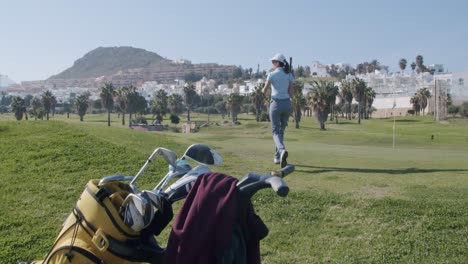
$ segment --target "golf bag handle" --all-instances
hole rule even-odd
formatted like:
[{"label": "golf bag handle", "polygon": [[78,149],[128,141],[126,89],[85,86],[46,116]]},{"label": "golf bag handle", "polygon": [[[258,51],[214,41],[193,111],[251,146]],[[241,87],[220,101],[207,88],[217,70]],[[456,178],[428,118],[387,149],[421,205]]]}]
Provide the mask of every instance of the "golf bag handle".
[{"label": "golf bag handle", "polygon": [[271,187],[279,196],[285,197],[289,192],[289,188],[285,182],[281,178],[275,175],[280,175],[284,177],[294,171],[294,165],[289,165],[284,168],[280,170],[272,172],[271,174],[262,174],[250,173],[238,182],[237,187],[238,187],[242,197],[245,199],[250,199],[258,190]]},{"label": "golf bag handle", "polygon": [[283,197],[287,196],[288,192],[289,192],[289,188],[284,181],[280,178],[276,176],[272,176],[266,179],[265,178],[265,182],[269,184],[274,191],[280,196]]},{"label": "golf bag handle", "polygon": [[[267,174],[261,175],[259,174],[253,173],[249,173],[244,177],[237,183],[237,187],[240,188],[254,182],[259,181],[261,176],[269,175]],[[277,176],[283,178],[294,171],[295,167],[292,165],[287,165],[287,166],[279,170],[273,171],[271,173],[272,176]]]}]

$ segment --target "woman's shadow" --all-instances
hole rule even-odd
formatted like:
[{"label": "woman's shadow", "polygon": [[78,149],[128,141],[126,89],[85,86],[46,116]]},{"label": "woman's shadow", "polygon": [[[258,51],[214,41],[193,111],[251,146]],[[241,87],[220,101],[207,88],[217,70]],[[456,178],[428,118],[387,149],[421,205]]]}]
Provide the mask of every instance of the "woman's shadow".
[{"label": "woman's shadow", "polygon": [[302,172],[306,173],[315,174],[329,172],[351,172],[364,173],[368,173],[393,174],[391,175],[398,174],[409,174],[422,173],[445,172],[468,172],[468,169],[428,169],[412,168],[386,169],[364,168],[345,168],[335,167],[313,166],[307,165],[295,164],[296,169],[294,170],[297,172]]}]

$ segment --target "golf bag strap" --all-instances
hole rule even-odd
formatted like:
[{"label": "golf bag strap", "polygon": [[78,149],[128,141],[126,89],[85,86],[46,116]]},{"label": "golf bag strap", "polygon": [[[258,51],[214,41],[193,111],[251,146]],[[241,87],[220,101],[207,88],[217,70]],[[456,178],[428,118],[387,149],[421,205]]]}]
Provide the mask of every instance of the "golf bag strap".
[{"label": "golf bag strap", "polygon": [[[139,235],[130,234],[126,232],[120,227],[115,218],[116,216],[111,213],[109,209],[104,202],[104,200],[107,196],[105,195],[110,195],[111,192],[105,188],[99,189],[101,190],[105,190],[101,192],[99,197],[95,194],[93,192],[90,188],[86,187],[86,191],[96,200],[106,213],[108,217],[109,217],[113,224],[118,230],[123,235],[133,239],[136,239],[140,237]],[[75,205],[75,209],[79,212],[81,217],[85,220],[88,225],[90,223],[84,218],[77,205]],[[95,233],[97,229],[90,225],[90,226]]]},{"label": "golf bag strap", "polygon": [[150,262],[162,255],[164,253],[164,249],[160,248],[156,243],[152,243],[152,245],[146,245],[151,241],[143,241],[143,239],[131,240],[124,242],[117,240],[111,236],[104,234],[101,229],[98,229],[86,220],[80,210],[76,206],[74,212],[76,218],[83,222],[87,227],[93,231],[94,235],[87,232],[93,239],[92,239],[96,247],[101,251],[108,251],[113,254],[129,261]]},{"label": "golf bag strap", "polygon": [[[55,250],[55,253],[51,254],[50,258],[51,257],[52,257],[61,250],[67,250],[70,252],[75,251],[82,255],[91,261],[96,264],[104,264],[104,262],[97,257],[95,255],[88,251],[79,247],[69,246],[62,246],[64,247],[60,247]],[[72,262],[74,255],[71,253],[67,253],[66,256],[69,262],[72,263]]]},{"label": "golf bag strap", "polygon": [[109,197],[111,193],[107,188],[101,187],[100,187],[98,191],[95,195],[97,199],[101,202],[102,202],[104,198]]}]

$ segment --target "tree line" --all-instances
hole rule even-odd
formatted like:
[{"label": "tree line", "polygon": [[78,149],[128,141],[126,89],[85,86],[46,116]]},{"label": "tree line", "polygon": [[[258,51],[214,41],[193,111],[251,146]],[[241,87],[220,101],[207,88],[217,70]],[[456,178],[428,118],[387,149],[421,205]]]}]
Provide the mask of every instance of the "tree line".
[{"label": "tree line", "polygon": [[[142,116],[146,114],[152,114],[158,124],[163,122],[165,115],[170,114],[171,123],[178,123],[180,114],[186,111],[186,120],[190,123],[190,115],[192,111],[204,113],[221,114],[222,118],[229,117],[233,122],[237,122],[238,114],[243,113],[255,112],[257,122],[268,120],[270,98],[266,98],[262,91],[263,84],[258,84],[249,95],[245,96],[235,93],[226,96],[218,95],[198,95],[193,84],[188,83],[184,86],[183,94],[173,94],[169,95],[163,90],[158,90],[149,102],[137,92],[134,86],[116,88],[112,83],[106,83],[100,90],[100,100],[93,103],[96,109],[104,108],[107,113],[107,125],[111,126],[110,117],[112,112],[118,113],[122,120],[122,125],[126,124],[126,113],[130,117],[129,126],[134,122],[144,121]],[[358,122],[370,116],[372,103],[375,93],[372,89],[366,86],[365,82],[359,79],[348,82],[343,82],[341,92],[333,82],[321,81],[312,82],[312,89],[305,97],[303,93],[303,82],[295,82],[292,102],[294,110],[292,114],[297,129],[303,112],[312,110],[320,124],[321,129],[325,129],[325,124],[329,115],[340,112],[345,113],[347,118],[351,119],[351,102],[354,98],[358,103]],[[57,103],[56,97],[48,89],[39,97],[33,97],[29,95],[24,98],[17,96],[13,97],[11,104],[12,110],[17,120],[28,119],[28,115],[38,119],[49,118],[50,112],[54,116]],[[68,115],[72,112],[76,113],[82,122],[90,106],[89,93],[85,93],[77,96],[69,101],[62,104],[63,111]],[[141,119],[132,120],[132,114],[139,114]],[[341,98],[340,103],[335,104],[337,97]]]},{"label": "tree line", "polygon": [[[197,94],[193,83],[186,83],[181,94],[173,94],[169,95],[163,90],[157,91],[149,102],[137,92],[136,88],[132,86],[116,87],[111,83],[107,83],[100,89],[100,100],[91,101],[89,92],[72,97],[69,101],[58,104],[56,98],[50,90],[45,91],[39,96],[28,95],[23,98],[16,96],[11,97],[3,93],[0,102],[0,109],[4,109],[6,104],[11,105],[11,110],[17,120],[32,118],[49,120],[49,115],[54,115],[58,106],[63,114],[76,113],[82,122],[90,107],[96,110],[106,109],[107,115],[107,125],[111,125],[110,118],[112,113],[117,113],[121,119],[121,124],[125,126],[127,113],[129,118],[128,125],[131,126],[135,123],[147,123],[145,115],[152,114],[155,122],[161,124],[168,115],[171,123],[178,124],[182,113],[186,113],[185,118],[190,123],[191,113],[220,114],[224,120],[226,116],[233,122],[238,122],[237,116],[241,113],[251,113],[255,114],[257,122],[268,121],[269,106],[271,99],[266,97],[262,92],[263,84],[257,84],[251,93],[245,96],[235,93],[229,95]],[[325,130],[325,122],[329,119],[338,122],[339,117],[350,120],[355,116],[359,125],[362,119],[369,119],[375,109],[372,105],[377,93],[361,79],[355,78],[350,80],[343,80],[338,85],[331,81],[311,81],[311,90],[304,94],[304,82],[302,78],[295,82],[292,103],[293,110],[291,114],[296,128],[300,128],[300,122],[303,115],[310,116],[312,112],[319,123],[320,129]],[[431,95],[427,87],[417,91],[410,101],[413,107],[411,114],[419,115],[421,111],[423,115]],[[468,117],[468,102],[459,107],[452,105],[451,100],[447,100],[449,114],[460,114]]]}]

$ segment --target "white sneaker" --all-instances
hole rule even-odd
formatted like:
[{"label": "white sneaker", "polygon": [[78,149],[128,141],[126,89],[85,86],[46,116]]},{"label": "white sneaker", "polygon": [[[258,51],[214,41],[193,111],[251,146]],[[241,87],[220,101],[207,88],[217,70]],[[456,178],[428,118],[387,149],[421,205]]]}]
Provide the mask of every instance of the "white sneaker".
[{"label": "white sneaker", "polygon": [[283,168],[288,165],[287,161],[288,153],[286,150],[282,150],[281,152],[280,159],[280,167]]}]

